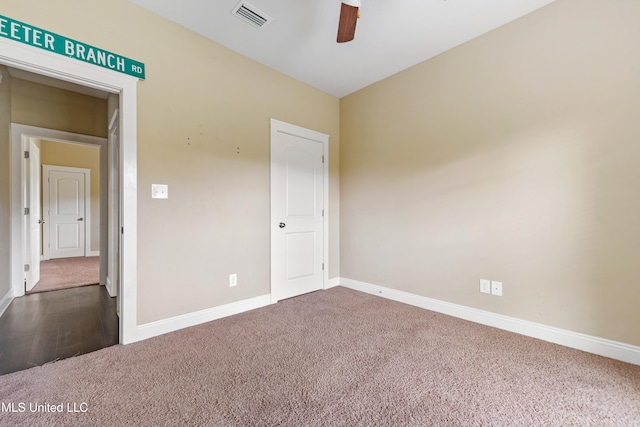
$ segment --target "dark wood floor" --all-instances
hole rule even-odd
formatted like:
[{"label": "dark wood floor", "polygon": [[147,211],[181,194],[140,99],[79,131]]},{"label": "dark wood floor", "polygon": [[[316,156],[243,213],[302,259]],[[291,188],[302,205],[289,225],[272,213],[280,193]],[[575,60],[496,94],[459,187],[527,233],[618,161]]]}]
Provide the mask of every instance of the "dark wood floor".
[{"label": "dark wood floor", "polygon": [[22,370],[54,361],[98,350],[118,343],[118,318],[116,312],[116,298],[110,298],[104,286],[95,285],[34,294],[14,299],[0,319],[0,375]]}]

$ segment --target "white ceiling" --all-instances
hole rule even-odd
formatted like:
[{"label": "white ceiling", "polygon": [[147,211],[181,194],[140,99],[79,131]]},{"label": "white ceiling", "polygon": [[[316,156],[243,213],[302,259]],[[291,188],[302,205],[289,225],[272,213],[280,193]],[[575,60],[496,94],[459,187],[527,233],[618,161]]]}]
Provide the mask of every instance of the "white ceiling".
[{"label": "white ceiling", "polygon": [[231,14],[239,0],[129,0],[132,2],[274,69],[337,97],[342,97],[441,53],[550,3],[556,0],[361,0],[361,16],[357,24],[355,40],[344,44],[335,43],[340,10],[340,0],[247,0],[253,5],[275,19],[259,30]]}]

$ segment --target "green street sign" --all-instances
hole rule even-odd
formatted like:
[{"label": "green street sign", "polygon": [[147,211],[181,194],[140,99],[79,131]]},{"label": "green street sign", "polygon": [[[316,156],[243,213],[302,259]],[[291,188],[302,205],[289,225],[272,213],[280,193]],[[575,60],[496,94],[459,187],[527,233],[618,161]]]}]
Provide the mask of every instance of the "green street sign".
[{"label": "green street sign", "polygon": [[105,68],[143,79],[145,78],[145,69],[143,63],[121,56],[57,34],[0,15],[0,36],[12,40],[79,60]]}]

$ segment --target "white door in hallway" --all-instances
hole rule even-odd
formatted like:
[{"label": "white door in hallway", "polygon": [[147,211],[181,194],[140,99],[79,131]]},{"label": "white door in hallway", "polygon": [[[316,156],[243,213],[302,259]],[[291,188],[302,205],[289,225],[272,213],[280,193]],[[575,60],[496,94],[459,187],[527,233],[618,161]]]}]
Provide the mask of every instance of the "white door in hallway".
[{"label": "white door in hallway", "polygon": [[48,175],[49,201],[48,205],[49,213],[49,258],[60,258],[85,256],[85,232],[86,213],[85,198],[85,173],[66,170],[49,170]]},{"label": "white door in hallway", "polygon": [[271,143],[271,280],[272,302],[322,289],[324,281],[324,246],[323,236],[324,172],[323,161],[324,147],[322,139],[327,136],[301,128],[293,127],[294,132],[279,131],[272,122]]},{"label": "white door in hallway", "polygon": [[40,150],[33,140],[29,139],[28,146],[29,157],[25,159],[25,167],[27,180],[26,185],[26,200],[29,213],[25,218],[27,225],[25,228],[27,230],[26,245],[27,256],[26,263],[29,267],[26,273],[25,291],[30,291],[37,283],[40,279],[41,234],[41,211],[40,207],[41,185],[41,175]]}]

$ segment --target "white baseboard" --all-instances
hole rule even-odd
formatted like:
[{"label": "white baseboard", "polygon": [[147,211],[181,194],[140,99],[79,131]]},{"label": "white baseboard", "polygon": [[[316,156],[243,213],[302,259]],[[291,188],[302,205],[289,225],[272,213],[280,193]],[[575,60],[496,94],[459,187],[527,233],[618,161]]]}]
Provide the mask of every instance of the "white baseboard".
[{"label": "white baseboard", "polygon": [[100,251],[87,251],[85,256],[88,257],[100,256]]},{"label": "white baseboard", "polygon": [[137,341],[143,340],[170,332],[226,317],[259,308],[266,306],[271,304],[271,295],[269,294],[244,300],[187,314],[144,324],[137,327]]},{"label": "white baseboard", "polygon": [[14,297],[13,294],[13,290],[14,289],[10,288],[5,295],[0,298],[0,316],[2,316],[6,310],[8,308]]},{"label": "white baseboard", "polygon": [[107,276],[106,279],[105,287],[110,297],[112,298],[117,296],[117,293],[115,289],[114,290],[111,282],[110,277]]},{"label": "white baseboard", "polygon": [[328,280],[327,285],[323,288],[326,290],[340,285],[340,279],[339,277],[335,277]]},{"label": "white baseboard", "polygon": [[640,347],[583,334],[485,311],[421,296],[346,278],[339,278],[340,285],[349,288],[415,306],[459,318],[550,342],[591,353],[633,364],[640,365]]}]

